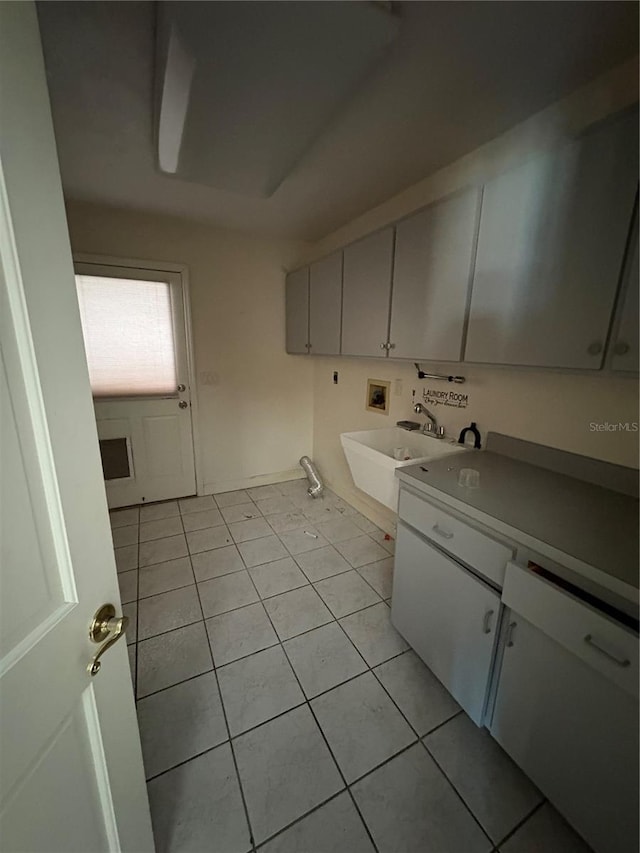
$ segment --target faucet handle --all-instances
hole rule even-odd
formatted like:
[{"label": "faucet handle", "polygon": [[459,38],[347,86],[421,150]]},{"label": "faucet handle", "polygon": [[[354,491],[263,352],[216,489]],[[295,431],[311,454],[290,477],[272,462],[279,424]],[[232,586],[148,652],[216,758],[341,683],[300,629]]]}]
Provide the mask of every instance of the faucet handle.
[{"label": "faucet handle", "polygon": [[433,430],[433,423],[429,420],[425,422],[423,431],[426,433],[431,433]]},{"label": "faucet handle", "polygon": [[441,426],[438,426],[436,431],[437,437],[442,438],[444,438],[445,434],[445,430],[444,426],[440,425]]}]

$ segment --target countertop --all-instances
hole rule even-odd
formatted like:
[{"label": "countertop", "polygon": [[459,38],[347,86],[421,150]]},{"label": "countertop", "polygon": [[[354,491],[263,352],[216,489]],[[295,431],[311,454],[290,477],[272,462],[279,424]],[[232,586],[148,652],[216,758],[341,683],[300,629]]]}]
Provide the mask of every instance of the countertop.
[{"label": "countertop", "polygon": [[[628,600],[638,601],[638,557],[639,503],[636,498],[488,450],[454,454],[441,459],[398,469],[397,475],[401,481],[504,534],[527,547],[532,547]],[[480,471],[480,486],[474,490],[457,485],[458,472],[463,466]]]}]

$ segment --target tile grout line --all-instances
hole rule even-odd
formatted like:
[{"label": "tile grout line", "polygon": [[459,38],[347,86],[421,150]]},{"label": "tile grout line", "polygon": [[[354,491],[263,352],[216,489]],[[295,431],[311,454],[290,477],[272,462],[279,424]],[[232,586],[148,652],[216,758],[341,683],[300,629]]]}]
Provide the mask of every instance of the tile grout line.
[{"label": "tile grout line", "polygon": [[[326,580],[331,580],[349,572],[356,572],[372,591],[376,593],[380,600],[372,605],[369,605],[336,618],[345,618],[362,609],[379,604],[381,600],[386,603],[390,599],[386,598],[361,575],[358,569],[348,568],[322,578],[315,580],[310,580],[303,567],[298,564],[293,556],[288,553],[287,557],[283,558],[279,558],[247,568],[242,568],[226,571],[222,574],[214,575],[200,579],[196,578],[195,583],[200,584],[213,580],[231,575],[243,571],[248,571],[249,573],[253,570],[265,567],[284,559],[290,559],[294,561],[297,567],[302,573],[305,581],[299,586],[262,596],[261,600],[267,600],[303,587],[309,585],[314,587],[318,584]],[[182,559],[189,559],[194,556],[198,556],[202,554],[214,553],[227,547],[238,547],[234,545],[222,546],[193,554],[188,554],[182,557],[174,558],[145,566],[140,568],[147,569],[151,569]],[[183,588],[193,585],[190,581],[189,583],[182,583],[174,587],[140,596],[141,599],[147,599]],[[138,571],[141,569],[131,569],[118,574],[125,574],[129,571]],[[359,568],[365,568],[376,563],[369,563]],[[235,610],[240,608],[233,608],[230,610]],[[250,541],[259,541],[257,540],[247,540]]]},{"label": "tile grout line", "polygon": [[[214,751],[220,747],[230,743],[230,739],[228,736],[226,739],[193,755],[170,766],[165,769],[158,772],[153,775],[146,778],[146,783],[148,784],[189,763],[209,753]],[[214,671],[211,670],[207,673],[200,674],[202,675],[207,674]]]},{"label": "tile grout line", "polygon": [[[379,600],[371,604],[369,604],[338,616],[334,612],[329,604],[324,598],[321,592],[316,588],[316,584],[311,584],[312,587],[321,598],[323,602],[332,614],[336,620],[342,619],[360,612],[365,609],[372,607],[385,601],[376,593],[375,593]],[[332,580],[328,578],[324,580]],[[322,581],[317,582],[321,583]]]},{"label": "tile grout line", "polygon": [[508,840],[532,818],[548,801],[543,795],[541,801],[527,813],[525,817],[520,820],[513,829],[508,832],[500,841],[495,843],[495,848],[496,850]]},{"label": "tile grout line", "polygon": [[258,845],[257,850],[260,851],[266,845],[282,834],[331,802],[343,794],[348,794],[348,788],[345,787],[317,805],[315,806],[309,811],[297,818],[275,833],[269,836],[262,842]]},{"label": "tile grout line", "polygon": [[[345,784],[345,788],[330,797],[299,817],[294,821],[281,829],[273,835],[268,837],[265,841],[261,842],[260,847],[261,847],[273,838],[279,835],[317,810],[327,803],[334,799],[346,790],[349,794],[354,805],[373,844],[374,843],[368,827],[361,814],[356,802],[350,789],[351,785],[354,785],[397,757],[409,749],[416,745],[416,742],[421,743],[423,747],[434,762],[434,763],[449,785],[454,791],[459,800],[462,802],[465,808],[471,815],[474,820],[480,828],[482,832],[489,840],[492,845],[492,849],[496,849],[500,843],[501,845],[520,829],[546,802],[544,798],[520,821],[499,842],[493,842],[471,808],[466,802],[446,773],[433,756],[424,740],[434,732],[440,728],[446,725],[463,712],[461,709],[451,716],[430,730],[422,736],[418,735],[417,731],[409,721],[395,701],[380,680],[375,670],[375,668],[405,654],[409,650],[405,650],[389,658],[374,665],[369,665],[342,626],[340,620],[353,614],[346,614],[342,617],[333,617],[326,625],[336,622],[352,647],[353,647],[366,666],[366,670],[346,680],[323,691],[312,698],[313,699],[320,697],[342,685],[351,681],[368,672],[372,672],[377,682],[382,688],[393,704],[414,733],[416,734],[417,741],[415,740],[404,748],[388,758],[351,783],[347,784],[345,779],[328,742],[311,706],[311,699],[307,698],[306,694],[294,669],[284,646],[284,643],[289,640],[303,635],[324,626],[317,626],[285,640],[281,640],[276,630],[275,634],[278,638],[278,642],[266,648],[273,648],[279,644],[282,648],[283,652],[304,697],[305,701],[295,706],[284,711],[280,714],[270,718],[245,731],[236,736],[232,737],[229,728],[224,703],[217,676],[217,669],[213,655],[211,646],[211,642],[206,627],[207,620],[204,616],[198,585],[192,563],[191,558],[192,554],[188,554],[191,570],[194,577],[194,581],[202,615],[202,620],[196,620],[205,622],[205,629],[209,646],[209,650],[212,660],[213,670],[208,670],[207,672],[213,671],[215,676],[226,726],[229,739],[221,744],[217,744],[216,746],[197,755],[191,757],[169,769],[153,777],[148,780],[154,779],[176,767],[186,763],[228,742],[231,748],[237,776],[239,783],[246,816],[252,840],[253,850],[255,851],[256,847],[251,826],[241,781],[233,748],[233,743],[234,739],[242,736],[254,730],[291,711],[308,705],[311,714],[332,757],[340,775]],[[262,604],[263,609],[266,613],[270,623],[275,632],[275,627],[268,612],[264,606],[264,601],[276,596],[267,596],[264,599],[259,593],[247,566],[240,554],[243,563],[258,596],[258,601],[253,603],[258,603]],[[386,603],[378,591],[369,584],[367,580],[359,573],[357,568],[350,566],[350,568],[329,577],[335,577],[348,571],[356,571],[360,576],[373,590],[376,594],[380,596],[381,601],[352,612],[357,613],[370,608],[376,606],[382,602]],[[140,599],[139,595],[140,575],[139,556],[138,557],[138,566],[137,589],[138,595],[136,601],[137,606],[136,619],[136,628],[139,629],[139,605]],[[138,649],[139,639],[136,635],[136,650],[135,654],[136,658],[136,678],[135,691],[137,694],[138,664]],[[269,524],[275,535],[280,541],[289,555],[291,556],[296,564],[295,556],[290,552],[278,533]],[[226,666],[239,660],[243,660],[259,652],[253,652],[248,655],[243,656],[235,661],[231,661],[221,666]],[[181,682],[176,682],[176,684],[184,682],[196,678],[206,673],[200,673],[188,679],[185,679]],[[138,523],[138,555],[139,555],[141,542],[139,537],[140,521]],[[152,695],[176,685],[170,685],[166,687],[147,695]],[[300,589],[307,585],[311,585],[315,589],[314,583],[309,580],[309,584],[303,584],[303,587],[298,587],[295,589]],[[248,605],[244,605],[239,608],[234,608],[230,611],[224,611],[223,613],[232,612]],[[172,630],[178,630],[171,628],[169,632],[162,632],[156,636],[161,636],[162,633],[168,633]],[[363,532],[364,535],[368,535],[371,540],[375,542],[372,536]],[[181,522],[184,530],[184,524],[182,518],[182,514],[180,514]],[[298,566],[306,577],[307,577],[301,566]],[[206,618],[214,618],[219,615],[224,614],[215,614],[215,616]],[[388,556],[394,558],[393,554],[389,553]],[[268,524],[268,517],[264,517]],[[334,543],[327,543],[333,547]],[[276,593],[277,596],[285,593],[277,593]],[[265,563],[260,565],[267,565],[270,563]],[[184,587],[178,587],[173,589],[179,589]],[[174,590],[167,590],[164,592],[169,592]],[[164,593],[158,593],[155,595],[161,595]],[[162,565],[160,563],[151,565]],[[319,580],[325,580],[328,578],[323,578]],[[284,592],[288,592],[293,590],[286,590]],[[198,624],[196,622],[188,624]],[[325,605],[327,603],[322,599]],[[370,563],[364,565],[372,565]],[[148,598],[154,596],[146,596]],[[234,544],[237,545],[234,539]],[[373,561],[374,563],[380,561]],[[227,574],[234,574],[233,572]],[[224,577],[224,575],[218,577]],[[185,585],[190,586],[191,584]]]},{"label": "tile grout line", "polygon": [[[345,788],[348,788],[346,780],[330,747],[323,731],[312,708],[296,672],[284,647],[283,641],[278,633],[269,613],[265,607],[265,610],[269,621],[276,635],[280,640],[279,645],[287,663],[297,683],[301,693],[305,701],[296,707],[303,707],[306,705],[328,749],[335,766],[341,778]],[[358,808],[358,813],[362,820],[368,835],[371,837],[369,831]],[[281,716],[295,709],[291,708],[281,714]],[[377,853],[377,847],[374,842],[374,848]],[[372,844],[374,840],[371,838]],[[268,720],[264,722],[271,722]],[[303,816],[306,816],[306,812]]]},{"label": "tile grout line", "polygon": [[[264,606],[264,601],[276,596],[268,596],[264,598],[261,596],[249,571],[249,567],[246,564],[241,554],[240,555],[241,559],[246,571],[249,575],[249,577],[258,597],[258,601],[253,603],[259,603],[262,605],[263,609],[266,614],[278,640],[278,642],[271,646],[266,648],[272,648],[278,645],[280,645],[291,670],[298,684],[301,691],[301,695],[304,697],[304,701],[298,705],[288,709],[281,714],[264,721],[251,729],[249,729],[245,732],[243,732],[239,735],[235,736],[236,737],[242,736],[248,732],[260,727],[262,725],[264,725],[272,720],[277,718],[277,716],[281,716],[295,709],[295,708],[304,707],[305,704],[309,706],[309,710],[317,726],[326,745],[328,750],[332,757],[340,775],[344,782],[345,787],[331,797],[319,804],[313,809],[305,813],[299,817],[294,821],[278,831],[278,832],[261,842],[261,846],[266,843],[272,838],[280,834],[285,831],[288,827],[293,825],[301,820],[306,817],[314,811],[321,807],[325,804],[333,799],[346,790],[348,792],[352,802],[355,808],[370,839],[376,850],[378,849],[374,842],[369,829],[363,817],[350,789],[338,764],[329,745],[321,726],[320,725],[311,706],[310,701],[306,696],[306,694],[303,689],[296,672],[295,671],[284,647],[284,640],[280,639],[274,625],[268,612]],[[202,607],[202,603],[198,586],[198,582],[196,578],[191,559],[192,555],[188,554],[190,565],[194,579],[194,584],[196,587],[196,591],[198,598],[202,615],[202,620],[196,620],[205,622],[205,630],[207,633],[207,640],[209,644],[209,650],[212,660],[213,670],[218,688],[220,699],[228,735],[229,735],[229,740],[223,743],[229,742],[231,747],[237,776],[239,783],[242,796],[245,813],[251,835],[252,840],[253,850],[255,850],[255,841],[253,837],[253,833],[251,830],[251,826],[243,790],[234,750],[233,749],[233,742],[234,738],[232,737],[229,729],[228,722],[226,714],[226,709],[224,705],[224,701],[217,676],[217,671],[218,667],[215,666],[215,661],[211,647],[211,643],[206,626],[206,622],[207,620],[204,615],[204,611]],[[346,614],[342,617],[337,617],[333,614],[329,607],[329,611],[333,618],[327,623],[325,625],[331,624],[334,622],[339,625],[342,632],[352,648],[354,649],[363,662],[366,668],[365,671],[373,672],[373,667],[369,665],[353,642],[344,629],[338,618],[344,618],[353,614]],[[352,566],[344,571],[356,571],[357,573],[374,592],[380,597],[380,601],[377,602],[364,608],[360,608],[352,613],[359,612],[370,607],[376,606],[384,601],[384,600],[378,591],[374,589],[371,585],[367,583],[366,579],[362,577],[355,567]],[[360,777],[351,784],[353,784],[376,770],[381,766],[394,758],[402,753],[398,752],[380,764],[373,768],[361,777]],[[295,555],[291,554],[291,553],[281,538],[276,532],[273,527],[269,524],[274,533],[281,543],[287,552],[294,560],[297,563],[295,560]],[[175,769],[176,766],[180,766],[198,757],[199,756],[191,756],[190,758],[173,767],[151,778],[156,778],[160,775],[162,775],[172,769]],[[324,627],[322,626],[316,626],[307,631],[294,635],[291,638],[287,638],[287,640],[297,637],[315,630],[319,627]],[[314,699],[334,689],[341,685],[332,685],[332,687],[325,691],[313,697]],[[300,565],[299,567],[302,571],[304,576],[307,577],[308,583],[303,584],[303,586],[311,585],[315,590],[313,583],[308,579],[308,577]],[[192,680],[192,678],[196,678],[206,673],[199,673],[198,675],[193,676],[189,679],[186,679],[181,682],[176,683],[184,683],[184,681]],[[386,660],[390,660],[403,654],[404,654],[406,650],[404,650],[397,655],[393,656]],[[358,673],[358,674],[347,680],[347,682],[352,680],[365,673]],[[166,689],[175,685],[169,685],[169,686],[153,693],[148,695],[154,695],[154,693],[161,692]],[[251,656],[251,654],[257,654],[254,652],[249,655],[244,656],[236,660],[241,660]],[[140,566],[138,566],[138,589],[139,587],[139,574]],[[233,610],[241,609],[243,608],[234,608],[230,611],[223,611],[226,612],[233,612]],[[180,514],[181,521],[184,530],[184,525],[182,519],[182,514]],[[407,748],[409,748],[415,744],[414,740]],[[137,660],[136,662],[136,681],[137,679]],[[322,599],[322,595],[320,597],[326,607],[326,602]],[[223,615],[221,614],[215,614],[215,617],[206,617],[209,618],[214,618],[218,615]],[[380,664],[376,664],[376,666],[379,665],[387,661],[381,661]],[[419,737],[416,732],[416,739],[419,740]],[[138,595],[137,602],[139,603],[140,599]],[[229,664],[237,662],[235,661],[230,661]],[[237,548],[237,544],[234,539],[234,543]],[[333,547],[333,543],[327,543],[330,545]],[[178,587],[173,589],[179,589],[184,587]],[[167,590],[164,592],[169,592],[174,590]],[[158,593],[155,595],[161,595],[164,593]],[[268,563],[264,564],[257,564],[260,565],[268,565]],[[402,713],[400,712],[403,718],[406,719]],[[412,730],[415,731],[411,725],[409,724]],[[284,592],[292,591],[290,590],[285,590]],[[334,577],[338,575],[329,576],[329,577]],[[278,593],[275,595],[284,594],[282,593]],[[151,565],[160,565],[161,563],[156,564]],[[319,580],[324,580],[327,578],[323,578]],[[297,587],[298,590],[303,587]],[[214,749],[218,747],[213,747],[210,749]],[[198,755],[206,754],[204,752]],[[372,537],[368,537],[370,538],[375,542]],[[210,750],[206,750],[205,752],[212,751]],[[154,596],[146,596],[148,598]],[[198,624],[197,623],[188,623],[191,624]],[[160,634],[152,636],[160,636]],[[138,640],[136,644],[136,648],[138,644]],[[341,684],[347,683],[345,682],[341,682]],[[340,572],[339,575],[345,572]],[[170,633],[168,632],[160,632],[163,633]],[[138,547],[140,543],[138,540]],[[178,630],[176,629],[169,629],[172,630]],[[228,665],[227,663],[222,666]],[[216,746],[222,745],[221,743]],[[363,535],[369,535],[363,533]],[[210,550],[216,550],[215,548]],[[316,548],[311,550],[317,550]],[[162,562],[168,562],[167,560]],[[233,572],[228,574],[234,574]],[[219,577],[225,577],[223,575]],[[146,698],[145,696],[140,698]],[[151,782],[151,779],[147,780]],[[266,518],[268,524],[268,517],[267,519]],[[190,586],[191,584],[185,585]],[[182,627],[187,627],[185,626],[179,626]],[[375,679],[379,682],[377,678]]]},{"label": "tile grout line", "polygon": [[[208,632],[206,626],[200,593],[196,582],[196,591],[202,615],[202,620],[216,683],[220,703],[227,732],[230,749],[240,793],[251,844],[251,850],[255,853],[256,845],[243,786],[239,770],[230,730],[224,701],[215,664],[215,661]],[[191,567],[195,583],[195,572],[190,558]]]},{"label": "tile grout line", "polygon": [[[171,684],[148,693],[136,698],[136,703],[151,696],[154,696],[176,686],[184,684],[206,674],[214,671],[215,667],[213,666],[209,669],[208,669],[183,679],[177,681]],[[192,624],[198,624],[197,622]]]},{"label": "tile grout line", "polygon": [[[346,784],[345,787],[329,798],[318,804],[308,811],[302,814],[291,823],[287,825],[266,839],[258,845],[258,849],[275,837],[283,833],[284,831],[321,808],[322,806],[342,793],[346,792],[350,794],[352,799],[351,788],[365,779],[412,748],[421,744],[421,738],[418,737],[395,753],[376,765],[365,773],[355,779],[351,782]],[[279,714],[275,717],[261,723],[246,732],[244,732],[240,735],[234,736],[232,740],[243,736],[250,731],[254,731],[259,728],[266,725],[273,720],[286,715],[289,711],[297,709],[304,706],[304,704],[309,704],[309,700],[305,702]],[[460,798],[459,794],[446,775],[436,763],[438,770],[444,775],[448,785],[454,788],[456,795]],[[445,725],[453,719],[452,717],[440,724],[431,731],[433,731]],[[324,733],[314,716],[314,720],[316,721],[325,741]],[[366,822],[363,818],[363,823],[364,823],[368,833],[370,835]],[[544,803],[540,803],[533,811],[537,810]],[[356,802],[354,804],[359,813],[361,813]],[[457,716],[464,711],[460,710],[453,717]],[[466,810],[470,811],[469,807],[465,805]],[[488,839],[492,845],[493,843],[492,839]],[[524,823],[528,818],[525,818],[522,822]],[[486,831],[482,830],[484,835],[486,835]],[[328,747],[330,752],[333,757],[330,747]],[[311,708],[310,708],[312,715],[314,714]],[[527,816],[530,817],[533,812]],[[478,824],[478,820],[474,818]]]},{"label": "tile grout line", "polygon": [[[452,787],[458,797],[463,803],[466,810],[470,812],[474,820],[478,825],[483,833],[489,840],[492,845],[494,842],[488,835],[478,820],[473,813],[470,808],[462,798],[460,794],[449,778],[440,766],[435,760],[428,749],[426,745],[421,738],[417,731],[409,721],[404,714],[393,698],[386,689],[375,672],[373,667],[368,664],[348,635],[340,623],[338,617],[334,616],[334,620],[340,627],[350,643],[362,659],[367,667],[366,671],[371,672],[376,681],[381,687],[401,716],[402,718],[407,724],[415,736],[414,740],[403,749],[395,753],[384,761],[350,783],[347,783],[343,773],[338,763],[321,726],[312,707],[310,699],[306,697],[306,693],[303,688],[301,683],[284,646],[284,641],[280,640],[280,644],[283,652],[289,664],[289,666],[299,686],[302,693],[306,700],[306,702],[288,709],[277,716],[282,716],[299,707],[303,707],[304,704],[308,705],[309,709],[326,745],[343,780],[348,791],[354,806],[358,813],[374,847],[377,851],[377,847],[368,826],[365,821],[355,800],[355,798],[351,790],[351,785],[355,784],[374,772],[385,764],[397,757],[415,745],[420,744],[424,747],[436,765],[448,784]],[[462,712],[462,709],[434,728],[423,736],[424,737],[441,727],[445,725]],[[341,685],[334,685],[326,691],[313,697],[315,699]],[[366,673],[360,673],[344,682],[341,683],[344,684],[354,680]],[[276,718],[270,718],[270,719],[261,723],[254,727],[254,729],[259,728],[261,724],[262,726]],[[268,612],[265,608],[268,617],[277,636],[279,636]],[[250,574],[249,575],[258,595],[259,595],[257,588]],[[371,607],[375,606],[384,601],[380,596],[380,602],[375,602],[377,603],[369,606]],[[299,820],[311,813],[312,812],[307,812],[297,820]],[[285,543],[278,537],[287,551],[289,551]],[[354,612],[361,612],[361,610],[370,609],[366,607]],[[388,661],[382,661],[375,666],[381,665]],[[403,654],[409,650],[405,650],[399,654]],[[242,736],[248,732],[241,732]],[[277,834],[284,831],[284,829],[278,832]],[[295,556],[291,555],[294,559],[295,562]],[[346,616],[352,614],[344,614]],[[315,628],[309,630],[316,630]],[[293,638],[286,638],[288,639],[294,639]],[[302,569],[302,570],[304,574],[304,569]],[[322,625],[317,627],[323,627]],[[377,591],[373,590],[378,594]],[[324,602],[326,607],[326,602]]]},{"label": "tile grout line", "polygon": [[[345,634],[347,638],[351,644],[356,650],[361,657],[362,656],[357,648],[342,626],[340,620],[348,617],[364,610],[377,606],[381,603],[386,603],[381,597],[380,601],[370,605],[364,606],[366,607],[360,609],[341,617],[335,617],[331,612],[329,608],[329,612],[331,613],[332,619],[322,625],[311,628],[304,631],[299,634],[292,635],[292,637],[287,637],[286,640],[290,640],[303,635],[326,625],[330,624],[334,621],[338,623]],[[196,624],[200,621],[205,621],[205,631],[206,629],[206,623],[208,619],[212,619],[225,614],[228,613],[234,612],[243,608],[250,605],[245,604],[240,606],[208,617],[204,617],[204,612],[201,606],[201,610],[203,615],[203,620],[198,620],[179,626],[175,628],[171,628],[166,631],[162,631],[149,637],[142,639],[141,640],[137,634],[136,645],[140,642],[146,642],[146,640],[152,639],[155,637],[162,636],[163,634],[170,633],[193,624]],[[247,571],[258,596],[258,601],[250,603],[253,604],[258,603],[262,603],[264,609],[264,601],[265,601],[278,596],[294,590],[287,590],[282,593],[278,593],[273,596],[268,596],[264,598],[261,596],[257,589],[244,560],[239,552],[239,555],[244,567],[246,568],[237,570],[238,571]],[[198,584],[206,582],[206,580],[213,580],[217,577],[207,579],[204,581],[198,581],[195,578],[195,572],[193,569],[191,558],[192,555],[187,555],[187,559],[189,559],[190,563],[191,570],[194,577],[194,585],[196,586],[199,599],[201,601],[199,594]],[[158,593],[153,595],[162,595],[168,592],[176,591],[178,589],[187,588],[185,587],[193,585],[189,584],[182,587],[178,587],[171,590],[167,590],[163,593]],[[386,662],[404,653],[404,649],[403,651],[385,660],[380,662],[380,664],[375,664],[376,666]],[[138,596],[137,603],[137,619],[139,612],[139,601],[144,600],[155,596],[146,596],[141,600]],[[309,581],[308,583],[295,589],[302,589],[304,586],[309,585],[313,587],[313,584]],[[231,574],[235,574],[238,572],[231,572],[226,575],[216,576],[219,577],[223,577],[227,576]],[[276,630],[276,635],[278,638],[278,642],[284,642],[279,636]],[[372,669],[364,658],[363,659],[366,666],[370,669]],[[137,679],[137,658],[136,660],[136,681]],[[264,565],[269,565],[269,562],[264,564],[257,564],[261,566]],[[239,659],[243,659],[251,655],[246,655]],[[150,564],[153,565],[161,565],[164,563],[158,563],[156,564]],[[354,569],[349,569],[346,571],[354,571]],[[138,575],[138,586],[139,584],[139,574]],[[227,663],[231,663],[235,661],[230,661]],[[326,607],[326,602],[323,601]],[[219,550],[217,549],[210,549],[213,550]],[[169,561],[162,561],[165,562],[171,562]],[[216,668],[214,663],[214,669]],[[175,683],[181,683],[180,681]],[[140,569],[136,570],[139,572]],[[304,575],[304,571],[302,568],[303,573]],[[163,689],[168,689],[166,688],[160,688]],[[153,691],[156,692],[161,692],[159,691]],[[149,695],[154,695],[152,694],[146,694]],[[265,610],[266,613],[266,607]],[[136,653],[137,656],[137,650]]]},{"label": "tile grout line", "polygon": [[424,739],[421,739],[420,742],[427,753],[445,779],[447,783],[454,792],[457,797],[463,805],[466,810],[471,816],[482,832],[484,836],[488,839],[493,849],[496,845],[492,838],[489,836],[488,832],[481,823],[479,819],[474,813],[445,771],[429,749]]},{"label": "tile grout line", "polygon": [[[324,732],[317,718],[310,701],[307,696],[288,654],[283,641],[278,633],[269,613],[267,609],[264,608],[268,618],[276,635],[280,640],[280,646],[291,671],[298,684],[301,693],[305,699],[305,703],[308,708],[310,713],[312,716],[318,730],[333,760],[335,766],[347,790],[354,808],[355,808],[375,851],[378,853],[378,847],[366,822],[356,801],[350,789],[345,777],[331,748]],[[360,654],[358,650],[343,630],[347,639],[355,649],[358,654]],[[300,817],[299,820],[311,813],[312,812],[307,812]],[[342,627],[335,616],[333,620],[334,621],[342,628]],[[288,550],[284,542],[282,542],[283,545],[288,552]],[[282,832],[288,827],[286,827],[279,831]],[[362,658],[366,666],[367,662]],[[258,592],[257,587],[256,588],[256,592]],[[252,582],[253,584],[253,579],[251,577]],[[322,627],[321,625],[316,627]],[[314,628],[309,630],[315,630]],[[293,639],[292,637],[287,639]],[[298,707],[304,707],[302,705]]]},{"label": "tile grout line", "polygon": [[[320,628],[325,627],[333,623],[337,623],[347,638],[350,644],[354,647],[356,651],[363,660],[367,668],[368,669],[373,670],[373,668],[389,662],[407,653],[411,649],[405,649],[371,666],[368,663],[362,654],[346,632],[343,626],[341,625],[340,620],[334,617],[327,622],[286,638],[282,641],[276,631],[277,641],[262,649],[247,654],[233,660],[220,665],[220,667],[212,667],[215,669],[235,663],[240,660],[244,660],[259,652],[283,643],[306,635]],[[206,624],[209,620],[235,612],[256,604],[262,604],[266,614],[266,608],[264,608],[264,600],[270,600],[268,599],[261,599],[258,601],[254,602],[220,613],[210,617],[205,617],[204,620],[200,620],[159,633],[138,642],[146,642],[151,639],[167,634],[172,633],[184,627],[188,627],[191,625],[197,624],[201,621],[204,621],[206,631]],[[176,684],[183,683],[199,676],[195,675],[178,681],[173,684],[159,689],[139,698],[146,698],[146,696],[153,695],[164,690],[168,689]],[[353,676],[340,684],[343,684],[358,676]],[[375,605],[371,605],[362,609],[365,610],[372,606],[378,606],[379,603]],[[322,691],[322,693],[317,694],[318,697],[329,691]],[[361,610],[348,615],[353,615],[363,611]],[[304,587],[300,587],[296,589],[301,589]],[[334,688],[327,688],[330,690]],[[210,669],[205,672],[211,671]],[[315,696],[311,698],[317,698]]]},{"label": "tile grout line", "polygon": [[[306,698],[306,694],[284,646],[282,642],[281,643],[283,653],[305,699],[305,703],[309,710],[333,761],[356,810],[369,837],[376,853],[378,853],[378,848],[359,808],[350,790],[346,779],[322,728],[319,722],[309,699]],[[268,617],[271,618],[267,612]]]}]

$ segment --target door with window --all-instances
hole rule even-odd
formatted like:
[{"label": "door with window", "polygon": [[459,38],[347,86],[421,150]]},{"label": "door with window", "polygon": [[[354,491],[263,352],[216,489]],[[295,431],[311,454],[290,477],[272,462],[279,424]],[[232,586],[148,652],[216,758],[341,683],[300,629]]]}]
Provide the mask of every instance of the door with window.
[{"label": "door with window", "polygon": [[79,305],[93,397],[108,504],[111,508],[193,495],[196,489],[184,284],[181,272],[102,263],[76,262],[75,267]]}]

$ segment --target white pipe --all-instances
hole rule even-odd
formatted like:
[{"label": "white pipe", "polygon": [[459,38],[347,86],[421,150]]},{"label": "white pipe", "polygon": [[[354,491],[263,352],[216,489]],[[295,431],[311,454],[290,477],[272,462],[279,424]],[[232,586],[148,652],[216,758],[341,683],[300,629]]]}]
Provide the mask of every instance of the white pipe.
[{"label": "white pipe", "polygon": [[324,487],[317,470],[312,460],[308,456],[304,456],[298,461],[306,474],[310,484],[307,491],[310,496],[314,498],[318,497],[322,494]]}]

